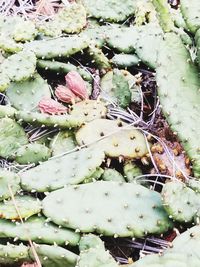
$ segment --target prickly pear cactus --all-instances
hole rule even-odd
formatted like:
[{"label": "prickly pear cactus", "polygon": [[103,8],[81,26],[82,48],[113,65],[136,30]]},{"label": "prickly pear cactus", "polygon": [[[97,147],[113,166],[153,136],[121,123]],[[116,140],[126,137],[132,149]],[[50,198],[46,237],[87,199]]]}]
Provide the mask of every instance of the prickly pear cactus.
[{"label": "prickly pear cactus", "polygon": [[176,221],[184,223],[188,223],[193,222],[196,218],[200,216],[199,204],[200,204],[199,198],[199,194],[194,191],[186,185],[183,183],[176,181],[172,182],[169,182],[164,185],[162,192],[163,201],[163,205],[168,214],[169,214],[170,218],[172,218]]},{"label": "prickly pear cactus", "polygon": [[97,119],[103,118],[106,116],[107,110],[105,103],[102,102],[98,100],[87,100],[74,104],[71,108],[70,115],[75,118],[79,118],[85,122],[88,122]]},{"label": "prickly pear cactus", "polygon": [[122,68],[126,68],[139,65],[140,61],[140,60],[137,55],[131,54],[115,54],[115,55],[111,60],[112,63],[116,66]]},{"label": "prickly pear cactus", "polygon": [[[4,170],[0,170],[0,199],[1,201],[5,199],[7,199],[11,197],[11,193],[15,195],[20,189],[20,177],[16,174],[9,171]],[[10,191],[11,189],[11,192]]]},{"label": "prickly pear cactus", "polygon": [[88,14],[93,17],[107,21],[113,22],[117,22],[126,20],[129,16],[133,15],[135,10],[135,3],[134,1],[128,0],[122,4],[121,1],[117,0],[96,0],[98,1],[90,0],[82,0],[79,2],[82,2],[86,9]]},{"label": "prickly pear cactus", "polygon": [[[68,250],[58,246],[53,246],[42,244],[41,245],[35,244],[35,248],[38,256],[43,267],[51,267],[49,266],[56,267],[75,267],[78,256],[74,253]],[[35,258],[31,250],[29,250],[29,254],[33,261]]]},{"label": "prickly pear cactus", "polygon": [[72,131],[59,131],[52,139],[50,143],[50,147],[52,151],[52,156],[55,156],[74,149],[77,145],[74,135]]},{"label": "prickly pear cactus", "polygon": [[128,125],[119,121],[114,121],[103,119],[97,119],[88,123],[78,130],[76,134],[76,139],[79,145],[85,145],[97,142],[97,146],[104,151],[107,156],[112,157],[118,157],[122,156],[126,158],[140,158],[148,152],[145,140],[143,135],[140,131],[133,128],[134,127],[125,128],[121,128]]},{"label": "prickly pear cactus", "polygon": [[34,74],[36,66],[36,59],[35,54],[29,51],[22,51],[18,53],[10,56],[6,59],[3,62],[0,66],[1,71],[6,75],[7,75],[11,82],[12,81],[18,82],[23,81],[29,78]]},{"label": "prickly pear cactus", "polygon": [[92,62],[94,62],[95,66],[99,68],[97,69],[109,69],[111,68],[111,64],[110,64],[109,60],[102,51],[102,50],[95,45],[90,45],[88,49],[88,53],[90,58],[91,58]]},{"label": "prickly pear cactus", "polygon": [[88,47],[88,43],[86,39],[86,38],[81,37],[77,36],[73,36],[69,37],[62,37],[54,39],[44,40],[37,40],[27,43],[24,45],[25,49],[29,50],[35,53],[35,54],[37,58],[46,59],[50,59],[62,57],[68,57]]},{"label": "prickly pear cactus", "polygon": [[[162,207],[161,198],[159,193],[150,190],[140,185],[123,183],[99,181],[98,182],[75,186],[68,186],[63,189],[55,191],[48,195],[43,201],[43,213],[52,219],[56,224],[71,228],[85,233],[92,232],[96,232],[110,236],[119,236],[123,237],[128,236],[141,237],[147,234],[157,234],[165,232],[171,227],[171,223],[167,215]],[[54,210],[58,211],[55,214]]]},{"label": "prickly pear cactus", "polygon": [[[117,71],[116,69],[116,72],[112,71],[107,72],[101,79],[100,86],[101,84],[101,92],[100,97],[105,101],[117,104],[121,104],[122,107],[126,107],[131,101],[140,103],[141,102],[141,98],[140,93],[138,86],[136,86],[136,78],[129,72],[125,70],[121,70]],[[127,88],[127,83],[125,82],[128,82],[128,86]],[[124,91],[125,88],[125,93]]]},{"label": "prickly pear cactus", "polygon": [[124,174],[125,179],[129,182],[133,182],[137,181],[134,179],[138,176],[142,175],[142,171],[141,168],[140,168],[133,162],[130,161],[125,163],[123,168]]},{"label": "prickly pear cactus", "polygon": [[28,143],[28,139],[23,128],[17,123],[13,120],[9,118],[3,118],[1,119],[0,120],[0,130],[1,128],[0,135],[0,156],[6,158],[12,157],[13,153],[22,145],[26,145]]},{"label": "prickly pear cactus", "polygon": [[198,0],[193,0],[189,2],[186,0],[182,0],[180,1],[180,5],[181,11],[183,16],[189,31],[190,31],[193,33],[195,33],[200,26],[200,9]]},{"label": "prickly pear cactus", "polygon": [[[40,212],[41,210],[41,202],[37,199],[30,196],[23,196],[17,195],[19,196],[15,196],[15,201],[11,200],[13,199],[5,200],[3,201],[5,202],[0,202],[0,217],[3,218],[13,220],[20,220],[20,216],[22,218],[27,218],[31,216]],[[19,215],[18,213],[18,209],[20,213]]]},{"label": "prickly pear cactus", "polygon": [[[195,65],[193,64],[189,53],[178,36],[173,33],[169,33],[165,35],[165,40],[160,49],[158,56],[157,79],[159,99],[162,106],[162,109],[171,128],[178,136],[186,152],[193,164],[194,177],[200,177],[200,163],[199,148],[200,146],[198,137],[199,127],[198,120],[200,95],[199,94],[199,85],[200,81],[198,71]],[[169,84],[174,85],[174,90],[169,90]],[[182,99],[187,99],[187,101],[179,101],[179,97]],[[189,128],[188,125],[188,119],[189,121]]]},{"label": "prickly pear cactus", "polygon": [[40,100],[44,97],[51,97],[51,92],[50,92],[48,83],[38,74],[35,74],[34,76],[27,80],[22,82],[12,82],[6,91],[6,94],[8,97],[11,105],[17,109],[20,110],[24,110],[31,111],[37,109],[38,104]]},{"label": "prickly pear cactus", "polygon": [[103,179],[101,180],[108,181],[123,182],[125,182],[125,180],[121,173],[114,169],[108,168],[106,168],[103,173],[101,178]]},{"label": "prickly pear cactus", "polygon": [[38,166],[35,167],[20,174],[21,178],[21,184],[23,189],[27,191],[36,191],[40,192],[51,191],[61,188],[68,184],[74,184],[81,183],[85,179],[89,177],[93,174],[97,167],[101,165],[104,159],[104,155],[103,151],[98,148],[91,147],[59,157],[54,158],[47,161]]},{"label": "prickly pear cactus", "polygon": [[20,164],[27,164],[34,163],[36,164],[40,162],[48,160],[49,157],[50,159],[51,153],[51,152],[49,148],[44,145],[35,143],[31,143],[33,144],[28,144],[19,148],[14,155],[15,161],[19,163]]},{"label": "prickly pear cactus", "polygon": [[16,240],[28,241],[30,239],[35,242],[40,243],[51,244],[76,246],[80,239],[80,235],[71,230],[66,228],[62,228],[50,222],[48,222],[47,218],[40,216],[32,216],[27,220],[23,223],[19,222],[12,222],[7,220],[1,219],[0,222],[0,238],[13,238]]},{"label": "prickly pear cactus", "polygon": [[118,265],[108,251],[105,250],[103,241],[98,237],[94,235],[90,234],[86,235],[81,238],[79,248],[81,252],[77,262],[77,267],[86,267],[84,266],[93,267],[103,266],[108,267],[117,267]]},{"label": "prickly pear cactus", "polygon": [[29,252],[29,251],[28,247],[22,244],[16,245],[8,243],[5,245],[0,244],[0,262],[1,266],[16,266],[17,263],[17,267],[18,266],[24,262],[26,261],[30,261]]},{"label": "prickly pear cactus", "polygon": [[15,118],[15,114],[17,110],[9,105],[4,105],[6,106],[0,105],[0,119],[5,118],[5,117],[14,119]]}]

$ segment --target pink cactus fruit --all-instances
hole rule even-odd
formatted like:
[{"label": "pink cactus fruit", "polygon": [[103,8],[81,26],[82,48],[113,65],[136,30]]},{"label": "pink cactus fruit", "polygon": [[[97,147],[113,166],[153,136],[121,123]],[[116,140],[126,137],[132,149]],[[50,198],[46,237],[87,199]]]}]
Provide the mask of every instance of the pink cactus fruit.
[{"label": "pink cactus fruit", "polygon": [[87,99],[88,97],[88,95],[85,81],[82,78],[79,74],[78,72],[74,71],[70,71],[65,77],[66,82],[68,87],[74,94],[82,99]]},{"label": "pink cactus fruit", "polygon": [[57,98],[63,102],[68,103],[70,104],[75,102],[76,95],[68,88],[67,87],[62,85],[58,85],[58,86],[55,91],[55,94]]},{"label": "pink cactus fruit", "polygon": [[65,106],[50,98],[46,98],[46,97],[44,98],[40,101],[38,105],[39,109],[42,113],[55,114],[59,115],[60,114],[67,113],[68,110]]}]

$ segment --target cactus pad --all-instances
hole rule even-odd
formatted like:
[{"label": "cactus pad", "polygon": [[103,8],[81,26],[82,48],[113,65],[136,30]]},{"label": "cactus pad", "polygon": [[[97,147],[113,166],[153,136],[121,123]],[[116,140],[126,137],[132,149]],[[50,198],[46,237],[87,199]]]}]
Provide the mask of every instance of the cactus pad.
[{"label": "cactus pad", "polygon": [[9,188],[9,186],[12,191],[13,194],[16,194],[20,188],[19,183],[20,185],[20,177],[16,174],[9,171],[4,170],[0,170],[0,200],[2,200],[7,199],[11,197]]},{"label": "cactus pad", "polygon": [[133,184],[100,181],[98,182],[75,186],[67,186],[66,188],[55,191],[48,195],[43,201],[43,213],[52,219],[56,224],[71,228],[80,230],[82,232],[96,232],[111,236],[129,236],[140,237],[146,235],[147,233],[158,234],[167,231],[171,226],[169,219],[162,207],[161,198],[159,193],[149,190],[142,186]]},{"label": "cactus pad", "polygon": [[48,84],[47,83],[39,74],[35,74],[33,77],[25,81],[16,83],[12,82],[6,92],[6,96],[7,95],[12,106],[20,110],[25,110],[30,111],[36,109],[40,100],[44,97],[51,97],[51,95]]},{"label": "cactus pad", "polygon": [[115,55],[111,60],[112,63],[116,66],[122,68],[127,68],[132,66],[136,66],[139,65],[140,61],[140,60],[137,55],[131,54],[115,54]]},{"label": "cactus pad", "polygon": [[40,165],[22,173],[21,174],[21,182],[23,189],[28,191],[35,190],[41,192],[56,190],[56,189],[61,188],[68,184],[76,184],[82,182],[86,178],[90,177],[94,172],[102,163],[104,159],[104,153],[99,148],[91,148],[83,149],[79,151],[68,154],[61,157],[55,158],[43,163]]},{"label": "cactus pad", "polygon": [[[15,196],[15,202],[12,201],[14,200],[4,200],[4,202],[1,202],[0,205],[0,217],[3,218],[13,220],[20,220],[20,217],[21,215],[21,218],[27,218],[31,216],[40,212],[41,210],[41,202],[37,199],[30,196]],[[16,209],[16,206],[20,213],[20,215],[18,213]]]},{"label": "cactus pad", "polygon": [[[96,141],[98,146],[104,151],[107,156],[112,157],[117,157],[122,156],[126,158],[140,158],[147,153],[147,148],[143,134],[140,131],[130,127],[129,129],[120,128],[123,126],[122,122],[114,121],[103,119],[98,119],[88,123],[78,130],[76,134],[76,139],[79,145],[86,145]],[[99,141],[100,138],[104,138],[103,139]]]},{"label": "cactus pad", "polygon": [[0,130],[1,128],[0,135],[0,156],[6,158],[11,157],[14,152],[22,145],[24,145],[28,143],[28,139],[25,133],[23,128],[13,120],[9,118],[3,118],[1,119],[0,120]]},{"label": "cactus pad", "polygon": [[12,222],[7,220],[1,219],[0,222],[0,238],[12,238],[24,241],[28,241],[30,239],[35,242],[40,243],[75,246],[79,243],[80,235],[69,229],[61,228],[56,225],[52,223],[48,222],[46,218],[41,216],[40,217],[36,215],[31,217],[22,224],[21,222]]},{"label": "cactus pad", "polygon": [[125,164],[123,168],[124,174],[124,175],[127,181],[130,182],[135,182],[135,178],[138,176],[142,175],[142,170],[133,162],[128,162],[126,163]]},{"label": "cactus pad", "polygon": [[108,168],[106,169],[105,169],[103,173],[101,178],[103,179],[101,180],[108,181],[123,182],[125,182],[125,180],[121,173],[114,169]]}]

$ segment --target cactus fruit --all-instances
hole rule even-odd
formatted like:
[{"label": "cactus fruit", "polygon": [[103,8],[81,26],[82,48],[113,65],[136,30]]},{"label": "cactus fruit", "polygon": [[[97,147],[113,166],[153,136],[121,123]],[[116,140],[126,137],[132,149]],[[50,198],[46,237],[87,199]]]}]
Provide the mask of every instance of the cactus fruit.
[{"label": "cactus fruit", "polygon": [[16,240],[27,241],[30,239],[35,242],[40,243],[64,245],[76,246],[80,239],[80,235],[71,230],[66,228],[62,228],[52,223],[47,221],[45,217],[35,215],[30,217],[30,218],[22,223],[20,222],[13,222],[3,219],[0,220],[0,238],[13,238]]},{"label": "cactus fruit", "polygon": [[36,40],[25,44],[24,47],[28,50],[34,52],[37,58],[46,59],[50,59],[64,57],[69,57],[74,54],[88,47],[88,41],[84,38],[77,36],[71,36],[69,37],[62,37],[54,39],[44,40]]},{"label": "cactus fruit", "polygon": [[[150,190],[140,185],[114,182],[97,181],[98,182],[75,186],[68,186],[63,189],[57,190],[48,195],[43,201],[43,213],[50,218],[54,223],[86,233],[91,232],[97,232],[107,236],[136,237],[141,237],[148,234],[157,234],[165,232],[171,227],[171,223],[167,215],[162,207],[161,198],[159,193]],[[54,212],[55,208],[57,212]]]},{"label": "cactus fruit", "polygon": [[[101,93],[100,95],[102,99],[107,100],[112,103],[113,102],[117,104],[118,102],[118,94],[115,93],[116,89],[113,81],[114,75],[114,72],[112,71],[108,71],[101,79],[101,84],[100,82],[101,88]],[[120,75],[124,75],[122,80],[125,85],[125,79],[128,83],[130,92],[131,92],[131,101],[134,102],[140,103],[141,101],[141,99],[140,90],[139,90],[137,85],[136,84],[136,78],[129,72],[125,70],[121,70],[115,76],[115,77],[118,76],[120,77],[116,77],[119,79],[123,76]],[[122,89],[118,91],[123,95],[123,90]],[[116,79],[115,80],[115,85],[116,83]],[[122,100],[125,97],[123,96]],[[120,88],[119,86],[116,87]]]},{"label": "cactus fruit", "polygon": [[107,181],[123,182],[125,182],[125,180],[121,173],[114,169],[108,168],[106,169],[105,169],[101,177],[102,180]]},{"label": "cactus fruit", "polygon": [[111,67],[110,61],[109,60],[105,55],[101,49],[95,45],[91,44],[88,49],[88,53],[90,58],[91,58],[93,64],[94,61],[94,65],[99,69],[110,69]]},{"label": "cactus fruit", "polygon": [[82,150],[65,155],[61,157],[54,158],[39,165],[20,174],[21,178],[21,185],[24,190],[29,191],[35,190],[39,192],[52,191],[63,187],[68,184],[74,184],[81,183],[84,179],[89,177],[93,174],[97,167],[101,165],[104,159],[104,153],[98,147],[96,148],[91,147],[91,148],[82,149]]},{"label": "cactus fruit", "polygon": [[[78,256],[74,253],[68,250],[58,246],[53,246],[42,244],[41,245],[35,244],[34,246],[41,263],[43,267],[75,267]],[[33,261],[35,258],[31,250],[29,250],[29,254]]]},{"label": "cactus fruit", "polygon": [[37,67],[46,71],[50,71],[54,72],[58,74],[66,74],[71,71],[75,71],[79,73],[82,77],[85,80],[90,82],[92,81],[92,77],[90,73],[86,70],[80,67],[76,67],[76,66],[68,62],[69,63],[65,63],[53,60],[54,61],[48,60],[44,60],[41,59],[37,60]]},{"label": "cactus fruit", "polygon": [[[34,198],[30,196],[23,196],[17,195],[19,196],[15,196],[15,201],[11,200],[13,199],[8,200],[4,200],[4,202],[0,202],[0,217],[4,219],[16,220],[20,220],[20,218],[27,218],[35,214],[38,214],[41,210],[41,201],[39,201],[39,199]],[[21,213],[19,214],[18,215],[18,210]]]},{"label": "cactus fruit", "polygon": [[81,1],[85,7],[87,12],[89,16],[111,22],[117,22],[126,20],[129,16],[133,15],[135,10],[135,2],[130,0],[128,0],[122,4],[121,5],[121,1],[117,0],[95,0],[97,1],[91,0],[81,0]]},{"label": "cactus fruit", "polygon": [[121,122],[103,119],[97,119],[88,123],[78,130],[76,134],[76,139],[79,145],[86,145],[94,142],[98,142],[97,145],[100,149],[104,150],[105,154],[110,157],[118,157],[122,156],[126,158],[140,158],[148,152],[145,140],[143,135],[140,131],[135,129],[136,128],[130,127],[125,129],[120,127],[127,126]]},{"label": "cactus fruit", "polygon": [[126,68],[139,65],[140,61],[140,60],[137,55],[131,54],[115,54],[113,58],[111,60],[112,64],[113,64],[118,67],[122,68]]},{"label": "cactus fruit", "polygon": [[25,110],[30,111],[36,109],[40,100],[44,97],[50,97],[51,95],[48,84],[39,74],[35,74],[33,77],[25,81],[21,82],[11,83],[7,90],[6,91],[6,95],[7,95],[12,106],[20,110]]},{"label": "cactus fruit", "polygon": [[123,168],[124,174],[124,176],[128,183],[129,182],[135,182],[135,178],[138,176],[142,175],[142,170],[133,162],[129,161],[127,162],[126,162]]},{"label": "cactus fruit", "polygon": [[17,111],[15,114],[16,119],[18,119],[18,121],[23,121],[31,124],[34,125],[42,126],[51,127],[55,128],[56,127],[64,129],[68,129],[75,128],[81,126],[84,122],[83,118],[78,118],[74,116],[70,115],[50,115],[42,113],[33,112],[21,111]]},{"label": "cactus fruit", "polygon": [[[200,164],[199,147],[198,128],[199,126],[197,122],[199,118],[199,106],[198,104],[200,100],[199,89],[199,82],[200,82],[198,70],[194,64],[193,64],[189,53],[183,44],[180,38],[173,33],[167,33],[165,36],[165,41],[160,48],[158,55],[158,65],[156,71],[156,78],[158,86],[158,93],[163,112],[172,130],[177,134],[179,139],[182,143],[183,147],[193,164],[194,177],[200,177]],[[174,85],[174,90],[170,90],[169,84]],[[187,99],[187,101],[179,101],[179,96],[183,99]],[[188,127],[188,119],[189,123],[190,127]]]},{"label": "cactus fruit", "polygon": [[28,247],[22,244],[17,245],[13,245],[13,244],[8,243],[5,245],[0,244],[0,262],[1,266],[18,266],[24,262],[30,260]]},{"label": "cactus fruit", "polygon": [[66,114],[68,110],[69,109],[62,104],[49,97],[43,97],[40,101],[38,105],[38,107],[41,113],[44,113],[53,115],[57,115]]},{"label": "cactus fruit", "polygon": [[172,182],[169,182],[164,185],[162,192],[163,201],[163,205],[168,214],[169,214],[170,218],[172,218],[176,221],[184,223],[188,223],[193,222],[196,218],[200,216],[199,204],[200,204],[199,198],[199,194],[194,191],[183,183],[176,181]]},{"label": "cactus fruit", "polygon": [[77,98],[75,94],[67,87],[62,85],[59,85],[56,87],[55,94],[58,99],[59,100],[65,103],[72,104],[76,102],[76,98]]},{"label": "cactus fruit", "polygon": [[16,54],[12,55],[5,59],[1,65],[0,64],[1,71],[7,75],[11,82],[12,81],[18,82],[23,81],[29,78],[34,74],[36,66],[36,59],[35,54],[29,51],[21,51]]},{"label": "cactus fruit", "polygon": [[88,97],[85,81],[82,78],[78,72],[74,71],[70,71],[65,77],[65,79],[67,86],[75,95],[84,100],[85,99],[89,98]]},{"label": "cactus fruit", "polygon": [[100,266],[111,267],[117,267],[118,265],[109,253],[109,252],[105,250],[103,241],[98,237],[94,235],[90,234],[86,235],[81,238],[79,248],[81,252],[77,262],[77,267],[86,267],[84,266],[91,267],[96,267]]},{"label": "cactus fruit", "polygon": [[50,143],[50,147],[52,151],[52,156],[55,156],[71,150],[76,148],[75,147],[77,146],[76,141],[74,135],[72,131],[59,131],[52,139]]},{"label": "cactus fruit", "polygon": [[70,115],[75,118],[81,118],[79,119],[85,122],[90,122],[90,121],[98,119],[103,118],[106,116],[107,110],[105,103],[102,102],[98,100],[87,100],[74,104],[71,108]]},{"label": "cactus fruit", "polygon": [[1,128],[0,135],[0,156],[6,158],[12,157],[12,155],[21,145],[25,145],[28,143],[28,139],[25,133],[23,128],[17,123],[13,120],[9,118],[4,118],[0,119],[0,130]]},{"label": "cactus fruit", "polygon": [[[20,189],[20,177],[16,174],[9,171],[4,170],[0,170],[0,201],[7,199],[11,197],[11,193],[10,190],[11,188],[13,194],[16,194]],[[9,188],[10,187],[10,189]]]},{"label": "cactus fruit", "polygon": [[48,159],[51,155],[51,152],[49,148],[44,145],[35,143],[31,143],[33,144],[28,144],[24,146],[21,146],[16,152],[14,156],[16,162],[20,164],[27,164],[34,163],[36,164],[40,162],[48,160]]},{"label": "cactus fruit", "polygon": [[180,5],[181,11],[185,21],[188,28],[187,30],[192,31],[190,32],[195,33],[200,26],[200,9],[198,0],[192,0],[189,2],[186,0],[181,0],[180,3]]}]

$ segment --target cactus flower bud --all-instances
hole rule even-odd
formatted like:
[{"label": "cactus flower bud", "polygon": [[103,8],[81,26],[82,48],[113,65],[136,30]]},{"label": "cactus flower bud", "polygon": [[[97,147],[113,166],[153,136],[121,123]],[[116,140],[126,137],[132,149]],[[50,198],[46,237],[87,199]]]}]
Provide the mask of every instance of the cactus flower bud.
[{"label": "cactus flower bud", "polygon": [[67,113],[67,107],[65,107],[65,106],[50,98],[46,98],[46,97],[44,98],[40,101],[38,105],[39,109],[42,113],[55,114],[60,114]]},{"label": "cactus flower bud", "polygon": [[58,85],[58,86],[55,91],[55,94],[57,98],[63,102],[67,103],[71,104],[69,103],[74,103],[75,101],[76,96],[70,89],[65,86],[62,85]]},{"label": "cactus flower bud", "polygon": [[82,99],[87,99],[88,97],[88,95],[85,81],[82,78],[79,74],[78,72],[74,71],[70,71],[65,77],[66,82],[68,87],[74,94]]}]

